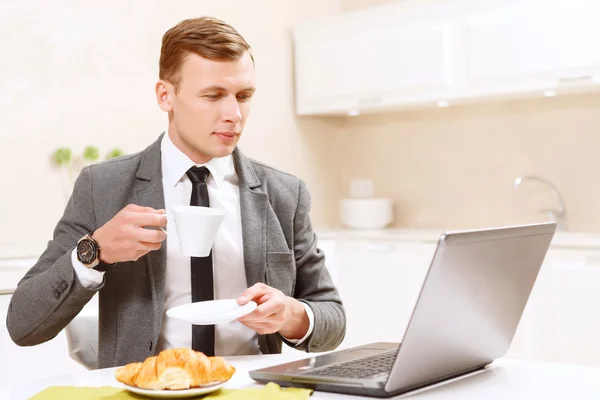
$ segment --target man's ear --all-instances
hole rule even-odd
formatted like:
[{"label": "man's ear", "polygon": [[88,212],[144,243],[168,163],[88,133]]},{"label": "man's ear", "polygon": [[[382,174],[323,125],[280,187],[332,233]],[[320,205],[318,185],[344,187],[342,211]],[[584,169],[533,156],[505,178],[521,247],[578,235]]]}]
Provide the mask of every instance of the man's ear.
[{"label": "man's ear", "polygon": [[168,82],[163,80],[159,80],[156,84],[155,88],[155,92],[158,104],[161,109],[166,112],[170,112],[172,109],[172,101],[174,94],[174,89],[173,85]]}]

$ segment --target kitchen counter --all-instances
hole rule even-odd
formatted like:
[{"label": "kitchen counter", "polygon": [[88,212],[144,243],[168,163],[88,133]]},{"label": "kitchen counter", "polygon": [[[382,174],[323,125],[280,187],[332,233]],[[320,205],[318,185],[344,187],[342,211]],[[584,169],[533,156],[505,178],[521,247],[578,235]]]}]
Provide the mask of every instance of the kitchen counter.
[{"label": "kitchen counter", "polygon": [[320,240],[333,239],[377,240],[390,241],[403,240],[407,241],[436,242],[443,230],[427,229],[418,229],[394,228],[375,230],[363,230],[340,228],[327,228],[323,229],[315,229]]},{"label": "kitchen counter", "polygon": [[[399,240],[417,242],[435,243],[446,230],[442,229],[423,229],[393,228],[377,230],[358,230],[342,228],[320,228],[322,229],[315,229],[320,240],[334,239],[394,241]],[[577,249],[600,250],[600,233],[594,233],[563,231],[557,231],[554,237],[551,246],[556,247]]]}]

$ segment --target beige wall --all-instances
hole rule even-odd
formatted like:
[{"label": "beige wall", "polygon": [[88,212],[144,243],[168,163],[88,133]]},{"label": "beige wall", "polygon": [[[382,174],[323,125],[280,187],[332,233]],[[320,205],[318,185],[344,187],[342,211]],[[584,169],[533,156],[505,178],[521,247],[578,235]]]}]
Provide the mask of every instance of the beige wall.
[{"label": "beige wall", "polygon": [[0,117],[2,124],[0,135],[0,173],[2,221],[0,231],[0,257],[37,253],[42,250],[63,210],[66,201],[62,175],[49,164],[49,156],[56,147],[68,145],[78,152],[87,144],[98,145],[102,151],[118,145],[128,152],[141,150],[154,140],[166,126],[166,116],[157,108],[153,95],[161,37],[164,31],[182,19],[203,15],[215,15],[234,25],[252,45],[257,63],[258,92],[241,147],[247,154],[304,178],[312,191],[315,205],[313,215],[317,221],[327,223],[330,214],[323,205],[331,204],[338,195],[332,174],[330,151],[335,137],[327,133],[336,129],[340,122],[308,119],[296,120],[293,113],[292,57],[290,27],[303,20],[338,13],[341,8],[341,0],[298,0],[282,2],[278,0],[236,0],[120,1],[86,2],[27,0],[0,3]]},{"label": "beige wall", "polygon": [[339,153],[342,160],[342,185],[347,188],[352,178],[373,178],[376,196],[393,197],[396,205],[395,226],[443,228],[464,228],[546,220],[540,209],[557,207],[552,193],[543,185],[527,181],[518,190],[513,187],[514,178],[523,174],[537,174],[549,179],[559,188],[565,200],[571,229],[581,231],[600,231],[600,188],[598,181],[600,142],[600,94],[562,97],[388,114],[356,117],[345,121],[343,146]]}]

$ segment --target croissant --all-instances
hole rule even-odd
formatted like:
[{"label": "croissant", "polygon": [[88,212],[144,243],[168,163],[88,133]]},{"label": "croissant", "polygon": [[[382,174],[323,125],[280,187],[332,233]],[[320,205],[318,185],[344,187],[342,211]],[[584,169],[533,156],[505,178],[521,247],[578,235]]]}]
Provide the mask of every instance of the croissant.
[{"label": "croissant", "polygon": [[150,356],[143,362],[130,363],[116,370],[115,377],[118,381],[128,385],[145,389],[162,390],[166,389],[173,390],[182,390],[212,383],[228,381],[235,372],[235,368],[222,357],[208,357],[203,353],[187,348],[162,350],[157,356]]}]

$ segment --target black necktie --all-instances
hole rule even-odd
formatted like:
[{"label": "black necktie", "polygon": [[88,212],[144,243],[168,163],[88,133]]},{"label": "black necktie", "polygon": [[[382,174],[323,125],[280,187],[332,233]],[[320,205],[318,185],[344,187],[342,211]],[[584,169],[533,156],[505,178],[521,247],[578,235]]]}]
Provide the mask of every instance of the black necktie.
[{"label": "black necktie", "polygon": [[[212,250],[207,257],[191,257],[191,274],[192,302],[196,302],[210,300],[214,299],[213,287]],[[206,167],[198,167],[194,166],[187,171],[187,175],[193,184],[190,205],[209,207],[209,200],[206,181],[210,173]],[[203,352],[207,356],[214,356],[214,340],[215,334],[214,325],[192,325],[192,349]]]}]

